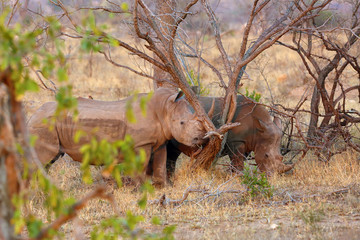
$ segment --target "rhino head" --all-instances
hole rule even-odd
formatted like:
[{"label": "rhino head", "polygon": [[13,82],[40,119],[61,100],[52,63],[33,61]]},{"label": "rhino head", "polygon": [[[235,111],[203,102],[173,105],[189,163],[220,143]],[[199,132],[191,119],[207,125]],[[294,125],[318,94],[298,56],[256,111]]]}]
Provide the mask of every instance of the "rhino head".
[{"label": "rhino head", "polygon": [[168,100],[167,109],[167,118],[166,123],[173,139],[174,138],[179,142],[185,145],[193,147],[204,143],[203,138],[206,132],[202,124],[198,119],[196,114],[193,109],[188,102],[184,97],[184,93],[181,91],[177,94],[172,95]]},{"label": "rhino head", "polygon": [[280,152],[280,146],[282,133],[281,129],[282,129],[280,118],[274,117],[274,121],[263,122],[262,120],[256,119],[258,124],[257,129],[255,151],[255,160],[260,170],[269,174],[276,172],[281,173],[286,172],[292,169],[293,165],[286,165],[282,162],[283,158]]}]

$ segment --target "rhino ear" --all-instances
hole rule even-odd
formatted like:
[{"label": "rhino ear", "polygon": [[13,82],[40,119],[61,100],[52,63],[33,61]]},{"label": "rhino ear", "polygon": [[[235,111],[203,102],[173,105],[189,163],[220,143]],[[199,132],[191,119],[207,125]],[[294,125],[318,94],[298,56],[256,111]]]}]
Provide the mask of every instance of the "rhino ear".
[{"label": "rhino ear", "polygon": [[254,118],[256,122],[257,120],[259,127],[257,129],[262,132],[264,132],[268,127],[263,121],[257,118]]},{"label": "rhino ear", "polygon": [[176,102],[181,99],[185,96],[183,92],[184,91],[180,91],[176,97],[174,101],[175,102]]},{"label": "rhino ear", "polygon": [[281,130],[282,130],[282,123],[280,118],[276,116],[274,116],[274,120],[273,121],[276,126]]}]

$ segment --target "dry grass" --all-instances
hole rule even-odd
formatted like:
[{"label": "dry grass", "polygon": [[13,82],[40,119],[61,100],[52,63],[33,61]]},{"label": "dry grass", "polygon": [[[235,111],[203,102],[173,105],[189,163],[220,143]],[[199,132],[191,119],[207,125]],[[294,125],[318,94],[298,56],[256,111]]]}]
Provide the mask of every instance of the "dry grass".
[{"label": "dry grass", "polygon": [[[259,198],[244,200],[243,194],[226,193],[201,200],[202,193],[191,193],[186,202],[179,206],[163,208],[156,205],[149,205],[144,211],[138,208],[136,203],[140,196],[139,192],[134,192],[132,187],[118,188],[113,180],[103,180],[99,168],[93,167],[94,185],[86,185],[81,180],[81,172],[78,164],[66,156],[55,163],[50,169],[49,174],[53,180],[67,195],[79,199],[94,188],[95,184],[107,184],[109,192],[113,193],[118,207],[123,214],[128,210],[144,215],[147,221],[141,226],[150,231],[159,231],[160,227],[154,227],[149,223],[152,216],[159,216],[162,220],[162,225],[176,224],[177,228],[175,233],[176,239],[357,239],[360,234],[360,171],[359,154],[347,152],[335,157],[328,163],[320,162],[310,155],[296,165],[293,173],[273,176],[268,179],[274,188],[274,195],[271,199]],[[296,103],[308,82],[308,78],[297,55],[277,46],[263,53],[255,62],[248,66],[248,73],[251,79],[244,80],[244,85],[263,94],[263,101],[269,101],[270,97],[264,80],[264,76],[271,86],[276,101],[289,105]],[[90,95],[95,99],[114,100],[127,96],[136,90],[145,92],[151,89],[152,83],[122,69],[117,68],[105,62],[101,56],[93,54],[91,64],[89,56],[83,56],[83,60],[69,60],[70,70],[70,78],[74,85],[74,95],[86,97]],[[163,194],[172,199],[180,199],[185,190],[190,186],[203,189],[215,190],[222,184],[221,190],[231,189],[244,190],[239,177],[234,177],[222,167],[210,172],[189,173],[186,168],[186,158],[178,165],[174,185],[156,191],[150,199],[159,199]],[[74,238],[74,229],[80,229],[85,234],[89,233],[89,227],[114,214],[112,207],[108,202],[101,200],[94,200],[80,213],[79,220],[66,224],[62,229],[66,234],[67,239]],[[28,94],[25,99],[26,113],[31,114],[44,102],[53,100],[52,92],[42,90],[38,93]],[[210,95],[219,95],[223,92],[213,83],[215,78],[210,70],[202,71],[201,78],[203,82],[210,90]],[[45,217],[45,210],[40,207],[44,195],[35,189],[30,204],[30,210],[40,216]],[[237,33],[226,37],[224,47],[234,52],[239,48],[238,41],[239,37]],[[207,50],[204,54],[210,56],[211,62],[217,63],[219,55],[213,47],[215,43],[210,40],[205,43]],[[129,56],[120,50],[112,55],[117,61],[138,65],[140,64],[129,60]],[[355,101],[355,96],[351,95],[348,101],[349,106],[360,110]],[[358,80],[354,77],[349,77],[348,84]],[[75,42],[68,42],[73,49],[77,46]]]},{"label": "dry grass", "polygon": [[[202,193],[191,193],[186,201],[178,206],[169,206],[165,208],[158,205],[149,205],[144,211],[139,208],[136,203],[141,194],[128,186],[119,189],[113,180],[103,180],[100,169],[93,167],[94,185],[86,185],[81,180],[81,173],[78,164],[66,156],[54,164],[50,169],[49,173],[54,182],[70,196],[79,199],[94,188],[98,184],[107,184],[109,192],[113,193],[117,205],[121,213],[125,214],[127,210],[144,215],[146,220],[141,226],[147,230],[158,231],[160,227],[155,227],[150,224],[150,219],[154,216],[160,216],[163,226],[174,224],[178,226],[175,235],[177,239],[241,239],[245,238],[256,239],[341,239],[345,238],[354,239],[360,232],[360,186],[359,182],[360,174],[360,162],[356,159],[360,156],[353,153],[347,153],[338,156],[327,164],[318,162],[310,157],[298,162],[293,173],[273,176],[268,179],[274,188],[274,196],[269,199],[261,197],[250,199],[244,199],[244,194],[226,193],[204,199]],[[163,194],[172,199],[181,199],[185,190],[189,187],[213,191],[223,184],[220,190],[244,190],[239,177],[235,177],[220,168],[210,172],[199,171],[192,174],[178,166],[174,185],[156,191],[149,199],[159,199]],[[83,233],[87,234],[91,226],[98,223],[105,218],[115,214],[109,203],[103,200],[93,200],[80,214],[80,221]],[[45,210],[40,207],[43,195],[37,192],[30,203],[31,210],[41,216],[45,217]],[[74,230],[79,225],[72,223],[67,223],[62,230],[70,237]],[[187,159],[183,159],[184,166]]]}]

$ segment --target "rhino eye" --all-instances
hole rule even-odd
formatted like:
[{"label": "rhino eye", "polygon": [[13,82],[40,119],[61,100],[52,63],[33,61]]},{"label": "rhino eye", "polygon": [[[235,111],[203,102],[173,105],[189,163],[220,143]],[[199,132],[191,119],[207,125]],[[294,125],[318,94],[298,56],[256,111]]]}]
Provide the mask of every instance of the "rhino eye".
[{"label": "rhino eye", "polygon": [[268,158],[269,157],[268,154],[265,154],[265,158]]},{"label": "rhino eye", "polygon": [[181,121],[180,124],[183,125],[184,123],[184,121]]}]

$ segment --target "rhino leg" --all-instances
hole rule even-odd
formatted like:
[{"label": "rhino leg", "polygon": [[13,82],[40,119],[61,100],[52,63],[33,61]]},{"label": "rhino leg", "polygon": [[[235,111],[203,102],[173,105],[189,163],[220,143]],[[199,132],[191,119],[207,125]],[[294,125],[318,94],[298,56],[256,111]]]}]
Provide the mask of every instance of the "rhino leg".
[{"label": "rhino leg", "polygon": [[139,174],[136,178],[136,185],[139,187],[146,181],[147,177],[148,166],[150,161],[152,150],[152,149],[151,145],[146,145],[148,146],[144,146],[141,148],[145,151],[146,157],[143,168],[143,172]]},{"label": "rhino leg", "polygon": [[37,154],[38,158],[43,165],[51,164],[52,163],[56,161],[63,153],[60,152],[60,144],[59,139],[57,133],[57,132],[54,128],[51,132],[48,128],[45,127],[41,128],[34,128],[30,127],[29,130],[30,134],[34,135],[38,137],[35,144],[35,150]]},{"label": "rhino leg", "polygon": [[160,188],[165,186],[166,182],[166,167],[167,155],[166,146],[165,144],[162,146],[157,150],[153,153],[153,160],[152,164],[153,176],[153,185]]},{"label": "rhino leg", "polygon": [[166,163],[167,175],[168,179],[172,178],[175,172],[176,164],[176,162],[178,158],[181,153],[177,146],[179,143],[174,140],[169,140],[166,146],[167,159]]},{"label": "rhino leg", "polygon": [[230,149],[228,154],[231,162],[232,170],[235,171],[242,171],[244,168],[245,150],[245,145],[246,144],[242,143],[238,145],[233,145]]}]

